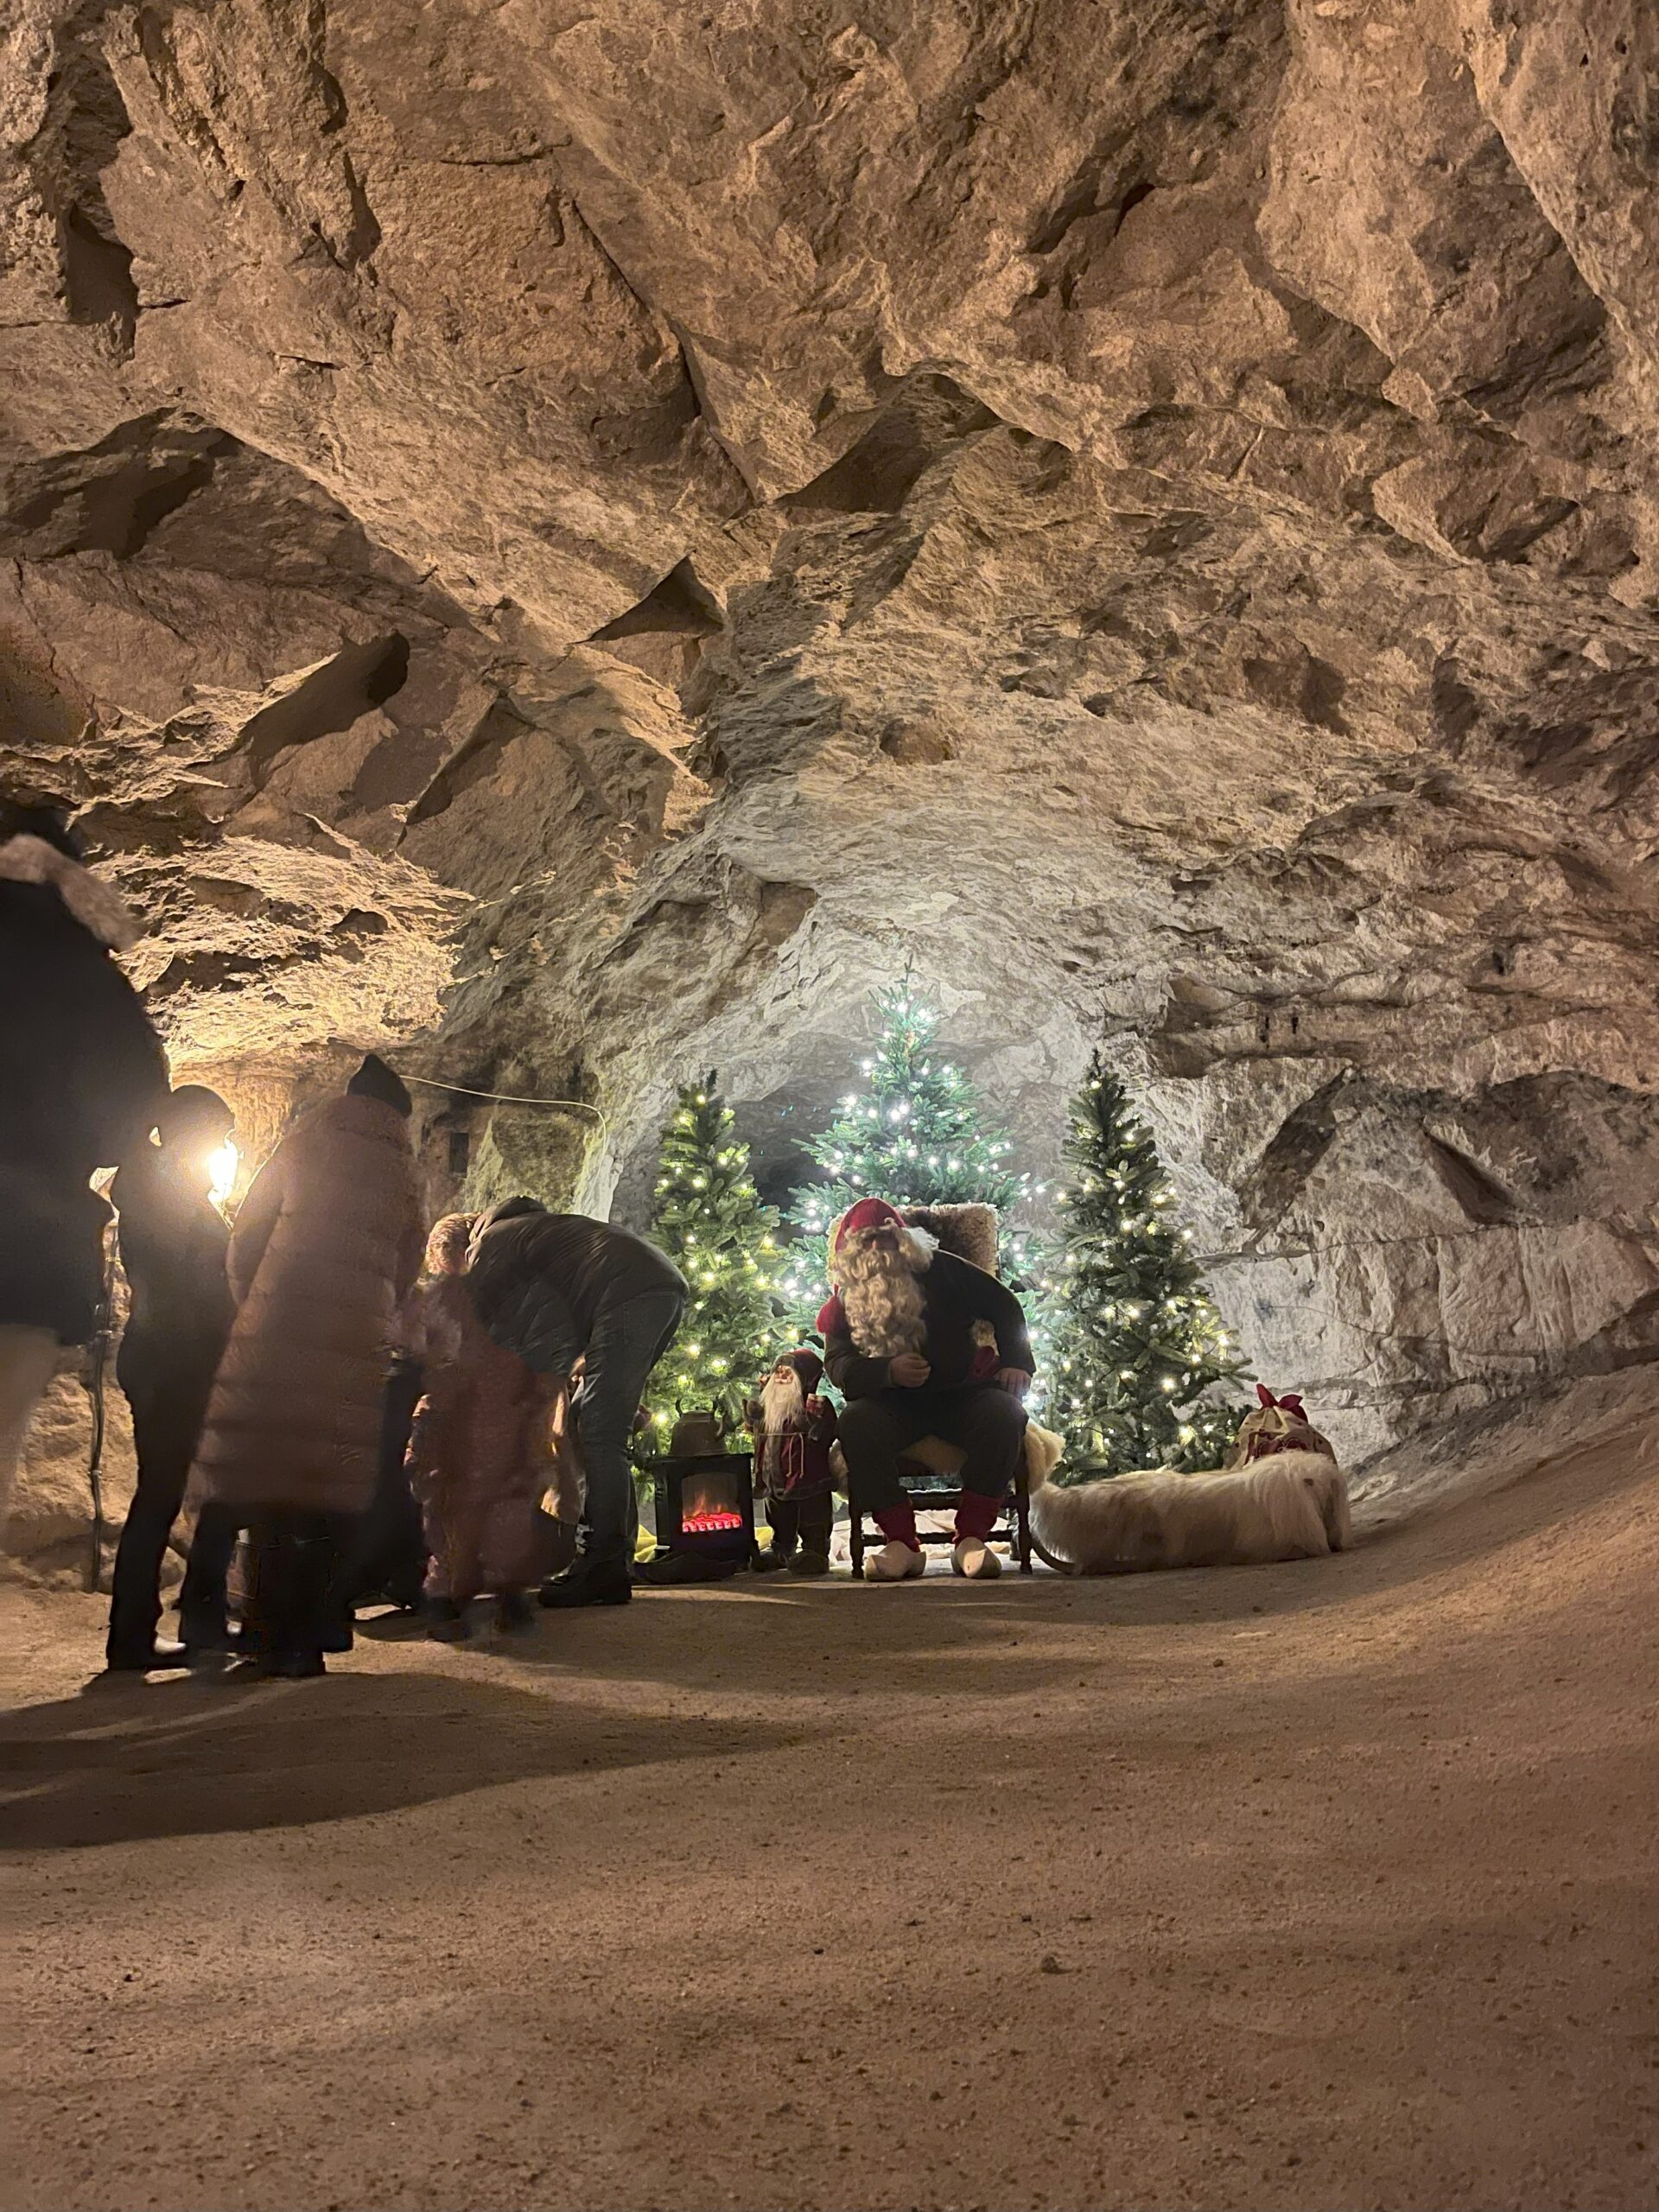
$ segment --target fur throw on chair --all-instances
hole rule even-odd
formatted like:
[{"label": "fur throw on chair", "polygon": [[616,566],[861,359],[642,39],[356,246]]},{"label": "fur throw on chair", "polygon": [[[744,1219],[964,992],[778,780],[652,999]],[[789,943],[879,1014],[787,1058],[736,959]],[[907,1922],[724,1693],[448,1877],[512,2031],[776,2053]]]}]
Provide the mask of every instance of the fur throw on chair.
[{"label": "fur throw on chair", "polygon": [[996,1209],[984,1204],[965,1203],[930,1206],[906,1206],[901,1209],[906,1223],[932,1236],[942,1249],[995,1275],[999,1273],[999,1217]]},{"label": "fur throw on chair", "polygon": [[1068,1487],[1033,1487],[1033,1529],[1045,1548],[1084,1573],[1127,1573],[1167,1567],[1241,1565],[1325,1555],[1350,1545],[1352,1533],[1345,1479],[1334,1461],[1314,1451],[1287,1451],[1236,1471],[1185,1474],[1166,1470],[1132,1473]]},{"label": "fur throw on chair", "polygon": [[[1028,1491],[1034,1495],[1060,1459],[1064,1440],[1028,1420],[1023,1442],[1025,1475]],[[965,1456],[961,1448],[931,1436],[906,1449],[903,1459],[947,1479],[959,1471]],[[839,1444],[832,1445],[830,1456],[833,1480],[843,1495],[847,1490],[847,1466]]]}]

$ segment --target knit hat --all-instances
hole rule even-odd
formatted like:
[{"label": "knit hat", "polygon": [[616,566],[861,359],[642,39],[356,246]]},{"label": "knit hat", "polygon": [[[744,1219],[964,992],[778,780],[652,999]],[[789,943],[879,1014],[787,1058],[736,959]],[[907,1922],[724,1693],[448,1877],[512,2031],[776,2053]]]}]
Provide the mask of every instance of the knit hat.
[{"label": "knit hat", "polygon": [[173,1088],[158,1109],[156,1122],[164,1144],[169,1145],[211,1132],[224,1135],[234,1126],[235,1114],[223,1096],[205,1085],[184,1084]]},{"label": "knit hat", "polygon": [[394,1071],[373,1052],[367,1054],[346,1085],[348,1095],[370,1097],[388,1105],[406,1119],[412,1113],[412,1101],[409,1091]]},{"label": "knit hat", "polygon": [[847,1236],[885,1224],[893,1225],[902,1231],[907,1225],[899,1211],[887,1200],[877,1198],[867,1198],[856,1201],[832,1226],[830,1235],[830,1255],[832,1270]]}]

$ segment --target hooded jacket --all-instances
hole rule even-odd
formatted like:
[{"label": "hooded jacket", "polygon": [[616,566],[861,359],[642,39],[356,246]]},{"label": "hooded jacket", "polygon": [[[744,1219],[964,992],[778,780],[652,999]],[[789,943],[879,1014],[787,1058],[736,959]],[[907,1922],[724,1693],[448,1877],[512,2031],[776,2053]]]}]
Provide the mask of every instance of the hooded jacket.
[{"label": "hooded jacket", "polygon": [[293,1128],[252,1185],[238,1212],[229,1253],[229,1281],[238,1311],[212,1392],[194,1478],[200,1495],[241,1510],[282,1508],[319,1513],[360,1513],[373,1493],[379,1453],[383,1395],[398,1311],[417,1274],[424,1243],[406,1121],[391,1104],[350,1094],[327,1100]]},{"label": "hooded jacket", "polygon": [[118,894],[44,839],[24,834],[0,845],[0,1322],[49,1329],[65,1344],[85,1344],[94,1330],[104,1276],[102,1240],[110,1210],[88,1187],[92,1174],[123,1161],[147,1135],[168,1090],[166,1056],[137,995],[111,956],[137,935],[131,918]]}]

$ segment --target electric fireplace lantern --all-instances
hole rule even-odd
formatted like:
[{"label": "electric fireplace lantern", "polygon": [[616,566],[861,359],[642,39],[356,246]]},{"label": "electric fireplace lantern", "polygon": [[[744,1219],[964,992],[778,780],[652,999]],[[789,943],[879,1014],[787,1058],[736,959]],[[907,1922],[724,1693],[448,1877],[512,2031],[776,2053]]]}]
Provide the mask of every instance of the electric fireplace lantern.
[{"label": "electric fireplace lantern", "polygon": [[750,1454],[696,1454],[662,1461],[657,1474],[657,1534],[671,1553],[688,1553],[712,1559],[749,1560],[754,1550],[754,1516]]}]

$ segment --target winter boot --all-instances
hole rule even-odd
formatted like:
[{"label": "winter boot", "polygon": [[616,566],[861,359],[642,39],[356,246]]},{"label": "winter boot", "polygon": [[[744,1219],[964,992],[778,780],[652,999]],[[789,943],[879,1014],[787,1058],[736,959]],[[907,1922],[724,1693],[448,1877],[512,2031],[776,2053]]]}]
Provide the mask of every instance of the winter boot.
[{"label": "winter boot", "polygon": [[562,1610],[595,1605],[616,1605],[631,1602],[632,1584],[628,1561],[620,1551],[602,1554],[583,1552],[565,1573],[543,1581],[539,1591],[539,1604],[545,1609]]},{"label": "winter boot", "polygon": [[521,1633],[532,1626],[533,1617],[530,1605],[524,1593],[515,1589],[499,1593],[493,1618],[493,1627],[498,1633],[508,1634]]},{"label": "winter boot", "polygon": [[106,1647],[105,1671],[111,1673],[130,1672],[141,1674],[185,1666],[190,1663],[192,1654],[185,1643],[152,1635],[142,1642],[123,1642],[111,1638]]},{"label": "winter boot", "polygon": [[804,1548],[786,1563],[792,1575],[802,1578],[815,1578],[829,1574],[830,1564],[828,1550],[821,1552]]},{"label": "winter boot", "polygon": [[428,1638],[444,1643],[459,1643],[469,1638],[473,1631],[464,1609],[450,1598],[435,1597],[424,1600],[423,1610]]}]

